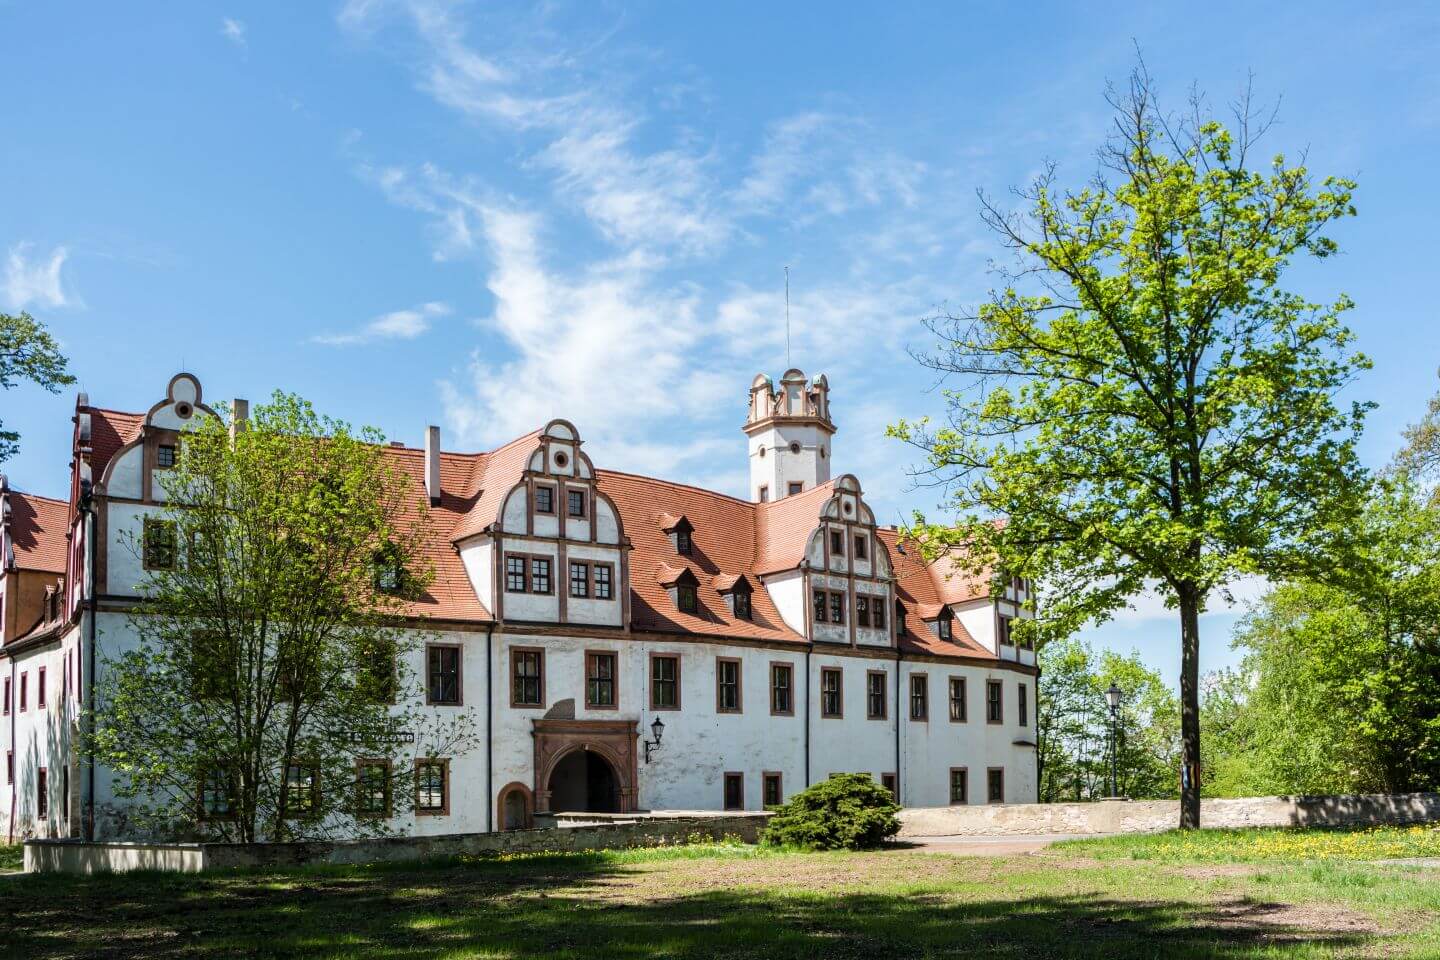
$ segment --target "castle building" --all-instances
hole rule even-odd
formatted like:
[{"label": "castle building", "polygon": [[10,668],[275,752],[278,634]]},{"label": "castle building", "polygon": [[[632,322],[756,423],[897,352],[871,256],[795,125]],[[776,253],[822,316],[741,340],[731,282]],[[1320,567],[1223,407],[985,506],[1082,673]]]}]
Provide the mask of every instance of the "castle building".
[{"label": "castle building", "polygon": [[[876,519],[855,475],[831,476],[833,423],[827,378],[789,369],[780,379],[754,378],[744,427],[751,470],[748,499],[593,465],[577,426],[560,418],[487,453],[443,451],[439,427],[428,427],[422,446],[383,448],[430,506],[432,583],[409,607],[426,639],[410,667],[426,680],[424,711],[468,711],[481,735],[480,746],[439,765],[444,806],[408,814],[399,828],[416,836],[510,829],[551,811],[761,809],[837,772],[869,772],[908,806],[1036,801],[1035,654],[1012,643],[1009,625],[1030,595],[1025,581],[964,574],[948,557],[932,564]],[[147,571],[126,544],[161,506],[157,473],[172,465],[186,423],[209,414],[198,378],[181,372],[143,413],[117,412],[77,397],[68,495],[60,500],[14,491],[0,478],[0,654],[6,775],[0,791],[0,827],[10,836],[125,838],[125,820],[109,770],[91,767],[74,747],[81,708],[92,694],[94,671],[133,640],[128,612]],[[657,718],[664,724],[661,744],[648,745]]]}]

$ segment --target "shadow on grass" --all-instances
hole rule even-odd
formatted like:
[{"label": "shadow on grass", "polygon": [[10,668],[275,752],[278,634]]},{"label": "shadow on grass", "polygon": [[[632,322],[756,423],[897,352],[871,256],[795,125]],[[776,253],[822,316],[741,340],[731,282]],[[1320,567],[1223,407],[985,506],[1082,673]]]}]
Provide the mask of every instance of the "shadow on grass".
[{"label": "shadow on grass", "polygon": [[[1252,904],[1213,911],[1182,903],[1071,896],[1044,896],[957,902],[942,894],[825,893],[745,887],[687,893],[683,885],[628,888],[625,867],[606,857],[571,857],[507,863],[457,863],[198,876],[139,874],[88,878],[28,877],[24,885],[0,887],[5,954],[20,957],[338,957],[423,958],[461,956],[527,958],[876,957],[890,958],[957,955],[1081,958],[1319,956],[1373,943],[1364,933],[1286,926],[1281,904]],[[767,862],[773,877],[786,876],[784,856]]]}]

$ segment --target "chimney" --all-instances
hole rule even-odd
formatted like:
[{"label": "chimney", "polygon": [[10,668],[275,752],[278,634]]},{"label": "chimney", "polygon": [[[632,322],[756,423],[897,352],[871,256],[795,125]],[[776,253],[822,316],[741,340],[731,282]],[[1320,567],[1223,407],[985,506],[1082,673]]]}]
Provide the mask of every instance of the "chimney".
[{"label": "chimney", "polygon": [[430,506],[436,506],[440,505],[442,495],[440,473],[440,427],[435,425],[427,426],[425,441],[425,484],[429,497]]},{"label": "chimney", "polygon": [[233,440],[236,433],[245,430],[248,419],[248,400],[238,398],[231,400],[231,416],[230,433]]}]

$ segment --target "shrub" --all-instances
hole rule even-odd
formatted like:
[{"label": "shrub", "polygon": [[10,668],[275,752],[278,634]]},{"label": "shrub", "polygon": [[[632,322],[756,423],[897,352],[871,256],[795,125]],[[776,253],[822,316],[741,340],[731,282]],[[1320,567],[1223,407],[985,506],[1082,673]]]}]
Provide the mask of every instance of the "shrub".
[{"label": "shrub", "polygon": [[795,795],[772,816],[763,837],[763,843],[823,850],[874,848],[899,831],[900,823],[896,816],[899,808],[889,791],[877,783],[867,774],[838,774]]}]

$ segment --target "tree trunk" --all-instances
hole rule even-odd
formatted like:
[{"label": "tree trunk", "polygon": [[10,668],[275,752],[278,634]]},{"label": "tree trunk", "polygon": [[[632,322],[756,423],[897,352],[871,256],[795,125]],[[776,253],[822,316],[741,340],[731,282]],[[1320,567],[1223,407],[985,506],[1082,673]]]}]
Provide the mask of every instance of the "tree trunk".
[{"label": "tree trunk", "polygon": [[1199,652],[1199,615],[1201,600],[1198,590],[1188,587],[1179,591],[1182,653],[1180,675],[1182,758],[1180,818],[1180,829],[1196,829],[1200,827],[1200,732],[1198,656]]}]

